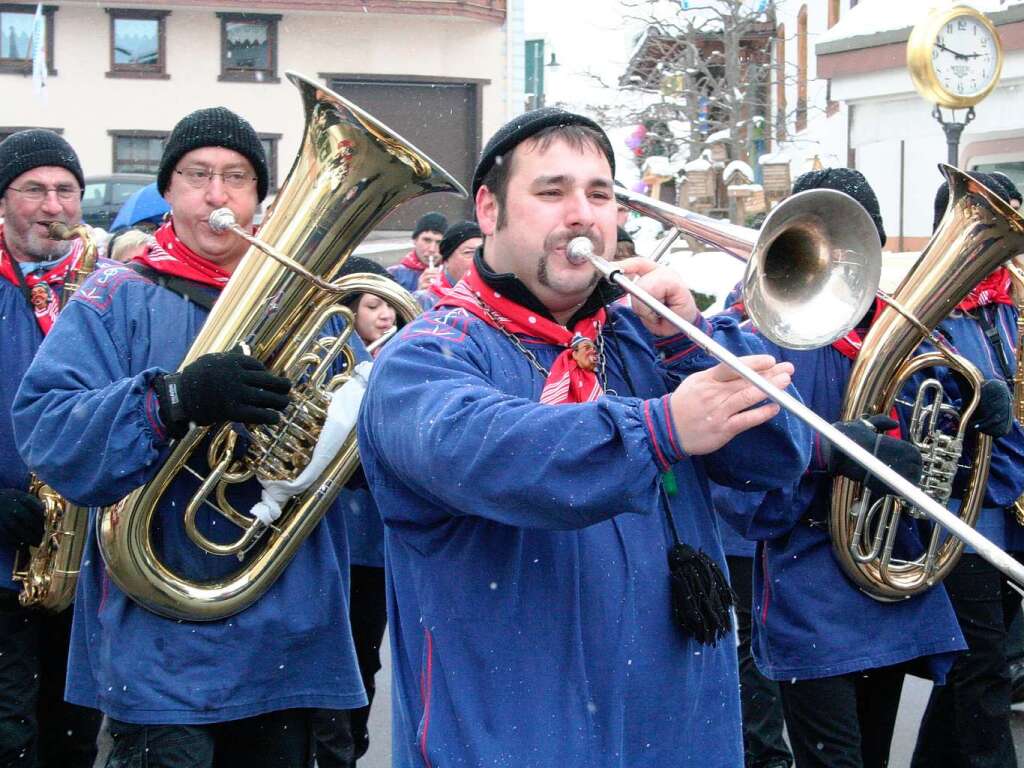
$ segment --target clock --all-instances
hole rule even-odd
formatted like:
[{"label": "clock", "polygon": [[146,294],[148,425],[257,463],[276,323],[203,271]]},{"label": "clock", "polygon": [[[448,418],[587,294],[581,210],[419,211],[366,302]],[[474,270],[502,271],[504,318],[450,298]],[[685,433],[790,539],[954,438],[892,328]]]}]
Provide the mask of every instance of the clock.
[{"label": "clock", "polygon": [[947,108],[964,108],[973,106],[982,100],[997,85],[1003,62],[1003,53],[998,34],[994,26],[982,12],[967,6],[956,6],[945,10],[934,11],[914,28],[908,40],[907,53],[908,67],[915,87],[925,99]]}]

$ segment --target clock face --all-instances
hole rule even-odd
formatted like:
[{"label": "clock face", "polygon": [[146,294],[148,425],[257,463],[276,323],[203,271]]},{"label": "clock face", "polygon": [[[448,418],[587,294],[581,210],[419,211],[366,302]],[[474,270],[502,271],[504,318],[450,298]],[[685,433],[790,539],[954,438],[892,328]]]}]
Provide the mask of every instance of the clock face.
[{"label": "clock face", "polygon": [[932,67],[939,84],[951,96],[968,97],[982,91],[991,83],[997,72],[997,45],[990,30],[972,15],[956,16],[943,25],[936,36],[932,48]]}]

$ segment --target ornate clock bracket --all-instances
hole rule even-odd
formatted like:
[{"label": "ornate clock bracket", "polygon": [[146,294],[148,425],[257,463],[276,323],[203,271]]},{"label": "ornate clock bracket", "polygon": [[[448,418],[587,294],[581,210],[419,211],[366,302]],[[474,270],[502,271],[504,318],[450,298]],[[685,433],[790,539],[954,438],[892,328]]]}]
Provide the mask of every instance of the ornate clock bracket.
[{"label": "ornate clock bracket", "polygon": [[964,129],[975,117],[975,111],[973,105],[967,109],[963,122],[956,122],[956,109],[951,109],[951,120],[947,122],[943,117],[940,107],[936,104],[931,114],[942,127],[946,135],[948,154],[948,164],[958,168],[959,146],[960,137]]}]

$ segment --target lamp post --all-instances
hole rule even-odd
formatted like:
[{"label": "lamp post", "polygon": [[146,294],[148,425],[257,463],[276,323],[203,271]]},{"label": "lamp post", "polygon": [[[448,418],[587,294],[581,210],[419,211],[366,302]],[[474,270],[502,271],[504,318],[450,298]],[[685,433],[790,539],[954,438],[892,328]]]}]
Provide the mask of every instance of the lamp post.
[{"label": "lamp post", "polygon": [[958,167],[960,138],[964,129],[975,117],[975,111],[973,106],[969,107],[962,122],[957,122],[955,110],[951,110],[951,121],[945,121],[940,108],[936,103],[931,114],[943,128],[947,143],[947,161],[950,166]]}]

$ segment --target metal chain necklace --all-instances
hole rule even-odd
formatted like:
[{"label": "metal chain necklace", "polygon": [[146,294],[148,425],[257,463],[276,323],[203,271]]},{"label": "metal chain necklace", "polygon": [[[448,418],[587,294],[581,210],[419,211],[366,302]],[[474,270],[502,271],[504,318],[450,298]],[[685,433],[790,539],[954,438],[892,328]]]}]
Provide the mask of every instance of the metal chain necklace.
[{"label": "metal chain necklace", "polygon": [[[533,351],[527,348],[518,336],[509,331],[501,321],[499,317],[490,306],[481,301],[480,305],[498,330],[510,340],[513,344],[524,356],[531,365],[547,379],[551,373],[539,361]],[[608,392],[606,373],[606,359],[603,328],[599,326],[595,341],[597,349],[598,363],[596,373],[603,391]]]}]

